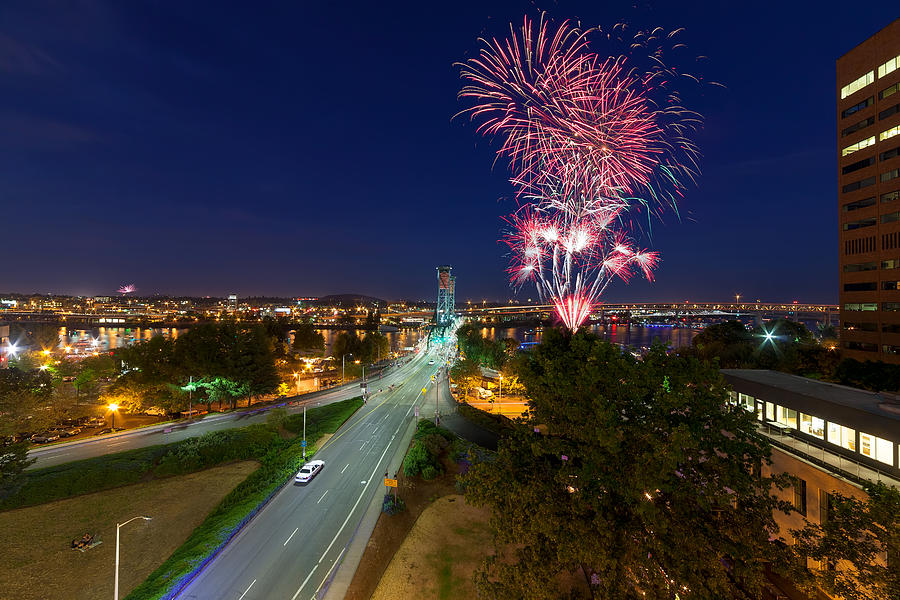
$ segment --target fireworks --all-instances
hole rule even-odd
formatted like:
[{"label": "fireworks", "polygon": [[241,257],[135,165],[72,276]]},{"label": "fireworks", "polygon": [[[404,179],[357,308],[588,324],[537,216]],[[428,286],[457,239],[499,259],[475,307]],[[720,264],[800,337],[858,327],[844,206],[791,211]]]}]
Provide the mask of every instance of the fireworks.
[{"label": "fireworks", "polygon": [[646,52],[646,67],[630,54],[604,58],[589,49],[589,38],[601,36],[599,30],[581,30],[565,22],[554,28],[543,17],[537,24],[526,18],[518,33],[511,25],[508,40],[483,40],[480,54],[461,65],[461,76],[466,82],[459,97],[474,104],[462,112],[478,123],[478,132],[501,140],[498,157],[508,160],[517,199],[525,205],[506,219],[511,229],[504,240],[511,250],[510,279],[515,287],[534,282],[542,299],[550,300],[566,327],[575,330],[588,316],[592,307],[614,277],[627,281],[638,272],[649,279],[660,258],[657,253],[639,249],[631,237],[640,227],[634,216],[646,208],[648,216],[676,206],[684,188],[681,180],[691,180],[696,172],[697,149],[688,137],[700,124],[699,116],[680,107],[676,83],[681,74],[663,63],[662,41],[672,40],[661,31],[639,32],[630,45],[632,53]]},{"label": "fireworks", "polygon": [[137,288],[134,284],[121,285],[123,286],[118,288],[117,292],[123,294],[121,295],[126,295],[135,292]]}]

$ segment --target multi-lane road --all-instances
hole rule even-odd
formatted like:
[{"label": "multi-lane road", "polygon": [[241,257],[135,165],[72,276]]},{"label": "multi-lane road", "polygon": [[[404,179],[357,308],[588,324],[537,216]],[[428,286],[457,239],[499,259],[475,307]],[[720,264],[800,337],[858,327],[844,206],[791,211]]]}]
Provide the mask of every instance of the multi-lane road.
[{"label": "multi-lane road", "polygon": [[[375,497],[384,493],[383,479],[389,465],[405,452],[415,427],[415,407],[424,404],[423,387],[432,388],[431,377],[441,368],[439,349],[423,355],[393,371],[374,384],[385,391],[376,394],[317,452],[315,459],[325,460],[325,468],[309,483],[301,486],[288,483],[270,502],[177,597],[184,599],[214,599],[233,598],[237,600],[275,599],[292,600],[315,598],[341,560],[366,509]],[[433,414],[434,408],[421,408],[422,416]]]}]

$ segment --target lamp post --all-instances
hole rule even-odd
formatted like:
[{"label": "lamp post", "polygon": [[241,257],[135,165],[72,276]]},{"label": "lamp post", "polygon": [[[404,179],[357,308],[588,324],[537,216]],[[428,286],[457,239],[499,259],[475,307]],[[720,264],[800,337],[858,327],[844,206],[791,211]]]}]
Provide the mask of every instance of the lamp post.
[{"label": "lamp post", "polygon": [[112,422],[111,427],[114,431],[115,425],[115,415],[118,408],[118,404],[114,403],[112,403],[108,405],[109,412],[110,410],[112,417],[111,415]]},{"label": "lamp post", "polygon": [[296,393],[298,397],[300,395],[299,380],[299,372],[294,372],[293,375],[296,381]]},{"label": "lamp post", "polygon": [[[502,374],[498,374],[499,376],[499,394],[498,401],[501,405],[502,403],[502,378],[503,380]],[[502,414],[502,407],[498,409]]]},{"label": "lamp post", "polygon": [[347,354],[342,355],[342,386],[345,382],[345,359],[347,355],[352,356],[354,355],[351,353],[349,353]]},{"label": "lamp post", "polygon": [[146,521],[153,520],[148,516],[136,516],[120,524],[117,523],[116,538],[115,565],[114,600],[118,600],[119,596],[118,592],[119,582],[119,570],[120,548],[120,528],[137,519],[142,519]]}]

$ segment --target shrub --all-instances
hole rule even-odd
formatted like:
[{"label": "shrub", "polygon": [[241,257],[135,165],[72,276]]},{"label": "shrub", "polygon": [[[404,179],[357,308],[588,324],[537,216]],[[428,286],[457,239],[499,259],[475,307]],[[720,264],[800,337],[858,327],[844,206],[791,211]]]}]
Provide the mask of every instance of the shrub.
[{"label": "shrub", "polygon": [[414,442],[403,461],[403,470],[406,477],[413,477],[421,473],[423,469],[431,464],[433,459],[423,445],[418,442]]},{"label": "shrub", "polygon": [[422,470],[422,478],[426,480],[431,480],[438,476],[442,474],[443,470],[438,467],[436,467],[432,464],[427,464]]},{"label": "shrub", "polygon": [[400,498],[395,498],[393,494],[389,493],[384,495],[382,511],[390,516],[402,511],[406,509],[405,504]]}]

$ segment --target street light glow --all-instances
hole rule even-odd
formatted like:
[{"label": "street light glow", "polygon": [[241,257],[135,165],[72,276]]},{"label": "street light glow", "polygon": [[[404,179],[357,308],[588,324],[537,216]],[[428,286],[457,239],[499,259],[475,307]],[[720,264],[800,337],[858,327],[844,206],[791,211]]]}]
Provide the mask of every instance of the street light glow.
[{"label": "street light glow", "polygon": [[113,412],[117,411],[119,407],[120,406],[116,403],[111,403],[108,405],[108,409]]}]

